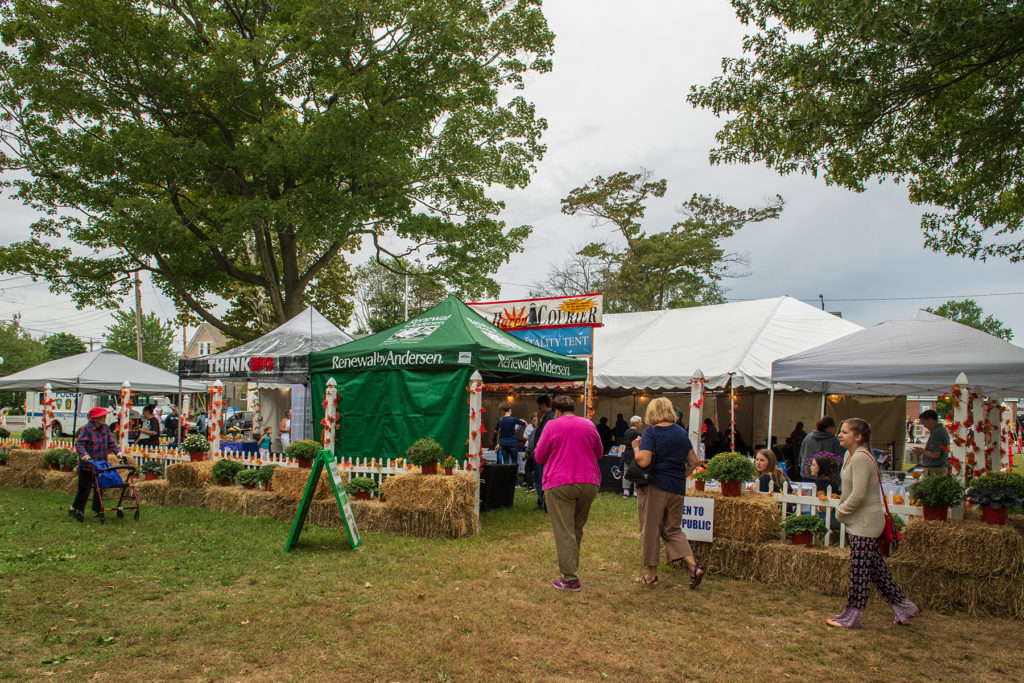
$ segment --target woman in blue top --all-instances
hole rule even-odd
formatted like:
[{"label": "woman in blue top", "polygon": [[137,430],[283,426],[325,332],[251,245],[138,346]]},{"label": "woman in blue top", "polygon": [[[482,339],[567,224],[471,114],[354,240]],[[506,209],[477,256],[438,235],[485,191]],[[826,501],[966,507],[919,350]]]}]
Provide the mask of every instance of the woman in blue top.
[{"label": "woman in blue top", "polygon": [[657,571],[660,552],[660,541],[664,541],[666,555],[670,565],[684,562],[689,568],[691,589],[695,589],[701,582],[704,572],[696,563],[692,550],[681,527],[686,480],[699,461],[686,432],[677,423],[673,406],[667,398],[662,397],[652,400],[646,412],[645,422],[650,425],[633,444],[636,464],[644,468],[653,461],[653,483],[639,487],[637,498],[641,538],[641,559],[647,573],[635,579],[637,583],[654,586],[658,583]]},{"label": "woman in blue top", "polygon": [[504,414],[497,422],[498,440],[497,460],[498,464],[513,464],[518,465],[518,440],[517,433],[520,427],[525,427],[527,423],[522,419],[511,416],[512,404],[506,401],[501,403],[499,407]]}]

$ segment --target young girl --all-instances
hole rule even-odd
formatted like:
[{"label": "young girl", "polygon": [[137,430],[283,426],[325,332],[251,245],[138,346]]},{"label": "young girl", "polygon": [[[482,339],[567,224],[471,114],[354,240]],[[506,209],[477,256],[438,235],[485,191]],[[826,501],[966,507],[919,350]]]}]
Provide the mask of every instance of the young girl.
[{"label": "young girl", "polygon": [[264,428],[263,434],[258,444],[258,449],[261,458],[265,458],[270,455],[272,431],[271,427],[268,426]]},{"label": "young girl", "polygon": [[815,483],[816,495],[827,494],[827,490],[830,486],[832,494],[840,494],[840,480],[835,468],[835,464],[833,460],[827,456],[817,456],[812,459],[810,467],[810,472]]},{"label": "young girl", "polygon": [[770,486],[773,482],[775,491],[781,491],[785,480],[785,476],[781,469],[778,468],[776,458],[773,452],[767,449],[758,450],[755,460],[755,464],[758,474],[758,490],[763,493],[770,492]]}]

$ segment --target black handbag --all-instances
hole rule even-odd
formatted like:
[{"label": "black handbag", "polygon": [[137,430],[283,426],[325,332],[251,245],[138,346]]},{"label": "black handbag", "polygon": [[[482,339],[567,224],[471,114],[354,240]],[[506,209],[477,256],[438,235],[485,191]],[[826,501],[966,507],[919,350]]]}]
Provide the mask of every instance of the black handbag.
[{"label": "black handbag", "polygon": [[[627,467],[623,475],[626,480],[640,486],[647,485],[653,483],[655,455],[655,451],[653,449],[651,461],[648,466],[642,467],[637,464],[635,458]],[[654,448],[653,433],[652,434],[652,448]]]}]

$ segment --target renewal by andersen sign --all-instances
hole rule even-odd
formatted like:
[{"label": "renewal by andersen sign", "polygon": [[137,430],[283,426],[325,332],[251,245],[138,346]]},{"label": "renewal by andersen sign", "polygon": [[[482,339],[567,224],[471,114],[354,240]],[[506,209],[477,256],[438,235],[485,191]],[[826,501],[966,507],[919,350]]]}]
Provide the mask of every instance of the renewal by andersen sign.
[{"label": "renewal by andersen sign", "polygon": [[496,302],[484,302],[467,304],[475,311],[500,328],[507,330],[586,326],[602,326],[603,294],[596,293],[578,296],[543,298]]}]

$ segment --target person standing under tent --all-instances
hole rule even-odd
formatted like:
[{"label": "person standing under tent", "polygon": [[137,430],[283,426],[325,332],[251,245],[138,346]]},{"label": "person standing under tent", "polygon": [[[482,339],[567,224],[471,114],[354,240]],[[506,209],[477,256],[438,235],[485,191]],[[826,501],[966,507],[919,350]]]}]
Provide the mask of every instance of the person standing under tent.
[{"label": "person standing under tent", "polygon": [[[75,443],[75,448],[78,454],[78,485],[76,495],[67,514],[81,523],[84,519],[84,511],[91,489],[94,489],[91,462],[96,461],[108,461],[108,453],[121,454],[121,449],[106,422],[106,416],[110,413],[106,408],[94,407],[88,412],[88,422],[81,429]],[[98,515],[101,509],[98,492],[93,491],[92,510]]]},{"label": "person standing under tent", "polygon": [[601,439],[603,452],[607,454],[613,445],[614,437],[612,430],[608,425],[608,417],[601,417],[596,428]]},{"label": "person standing under tent", "polygon": [[140,435],[136,443],[137,446],[154,447],[159,446],[160,425],[159,420],[154,413],[155,406],[152,404],[148,404],[143,409],[140,427]]},{"label": "person standing under tent", "polygon": [[496,426],[498,444],[497,453],[497,464],[509,464],[518,465],[518,442],[517,433],[520,427],[525,427],[527,423],[520,418],[512,416],[512,403],[505,401],[500,404],[499,408],[502,412],[502,417],[498,419]]},{"label": "person standing under tent", "polygon": [[279,437],[280,437],[282,453],[286,451],[291,442],[291,409],[286,409],[284,416],[279,423]]},{"label": "person standing under tent", "polygon": [[633,442],[642,435],[638,428],[642,425],[642,417],[634,415],[630,419],[628,426],[621,439],[622,441],[620,457],[620,470],[622,473],[622,494],[624,498],[632,497],[636,497],[637,488],[635,484],[626,479],[625,474],[627,468],[635,460],[635,453],[633,447]]},{"label": "person standing under tent", "polygon": [[[551,399],[549,395],[542,395],[537,400],[538,409],[537,414],[538,425],[534,436],[536,444],[539,443],[545,426],[554,418],[554,413],[551,409]],[[544,493],[542,485],[543,469],[543,463],[539,461],[535,458],[535,483],[537,491],[537,505],[536,510],[541,511],[547,511],[545,504]]]},{"label": "person standing under tent", "polygon": [[789,472],[792,479],[794,474],[798,474],[800,481],[811,481],[810,462],[817,453],[826,452],[842,457],[845,452],[835,435],[836,429],[836,422],[830,415],[820,419],[816,425],[816,429],[806,436],[800,446],[799,455],[799,473]]},{"label": "person standing under tent", "polygon": [[524,428],[525,452],[523,460],[521,464],[521,472],[523,476],[523,483],[527,490],[532,490],[534,483],[534,459],[533,455],[536,443],[535,435],[537,424],[537,416],[533,415],[529,424]]},{"label": "person standing under tent", "polygon": [[924,470],[923,477],[936,476],[945,476],[949,474],[949,450],[950,438],[948,433],[940,422],[936,410],[926,410],[920,414],[919,419],[922,426],[930,431],[925,447],[913,446],[912,452],[921,456],[921,465]]},{"label": "person standing under tent", "polygon": [[615,438],[615,443],[618,445],[623,445],[625,432],[629,429],[629,425],[625,419],[622,413],[617,413],[616,422],[613,430],[613,434]]},{"label": "person standing under tent", "polygon": [[173,404],[170,408],[170,414],[165,418],[164,425],[164,433],[171,439],[172,445],[176,445],[178,438],[178,430],[180,423],[180,419],[177,407]]}]

